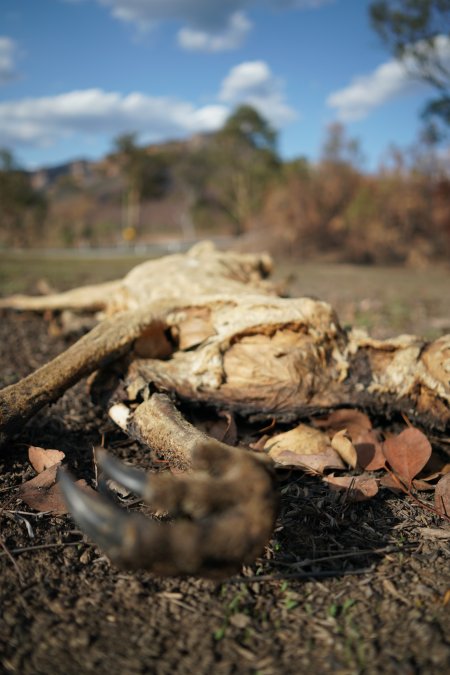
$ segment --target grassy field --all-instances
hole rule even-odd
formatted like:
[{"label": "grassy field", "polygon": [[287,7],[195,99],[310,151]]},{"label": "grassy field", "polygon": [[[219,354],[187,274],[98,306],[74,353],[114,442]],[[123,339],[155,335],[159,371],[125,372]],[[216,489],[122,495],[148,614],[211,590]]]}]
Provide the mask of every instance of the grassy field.
[{"label": "grassy field", "polygon": [[[336,309],[343,324],[366,328],[375,336],[382,337],[404,332],[416,333],[428,338],[434,338],[450,330],[450,269],[442,267],[421,269],[374,267],[321,263],[298,263],[276,260],[274,275],[282,290],[292,295],[310,295],[330,302]],[[134,266],[147,258],[133,256],[95,257],[82,257],[73,255],[40,257],[28,254],[0,255],[0,294],[4,296],[16,293],[38,294],[43,280],[50,289],[63,290],[76,286],[119,278]]]}]

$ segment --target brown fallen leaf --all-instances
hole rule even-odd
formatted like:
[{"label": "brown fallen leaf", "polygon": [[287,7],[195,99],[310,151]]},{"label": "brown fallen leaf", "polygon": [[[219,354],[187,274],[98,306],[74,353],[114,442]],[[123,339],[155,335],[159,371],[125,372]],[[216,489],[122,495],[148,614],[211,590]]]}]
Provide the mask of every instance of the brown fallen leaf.
[{"label": "brown fallen leaf", "polygon": [[412,482],[412,486],[415,490],[420,491],[433,491],[435,490],[435,486],[434,484],[424,480],[420,479],[414,479]]},{"label": "brown fallen leaf", "polygon": [[383,444],[383,452],[386,459],[395,473],[406,485],[410,485],[413,479],[427,463],[431,455],[432,450],[431,445],[426,436],[418,428],[410,427],[405,430],[398,435],[387,438]]},{"label": "brown fallen leaf", "polygon": [[432,473],[422,477],[423,481],[431,482],[449,473],[450,473],[450,463],[446,463],[440,458],[435,456],[434,452],[430,459],[425,468],[425,471],[429,470],[430,467],[438,468]]},{"label": "brown fallen leaf", "polygon": [[282,466],[297,467],[307,472],[322,474],[328,469],[344,469],[345,465],[335,451],[330,446],[327,451],[317,454],[301,454],[286,450],[279,453],[274,459],[276,464]]},{"label": "brown fallen leaf", "polygon": [[384,467],[386,462],[377,433],[372,427],[371,421],[367,415],[355,409],[341,409],[332,412],[324,418],[316,419],[313,423],[315,427],[326,430],[331,434],[345,430],[355,449],[357,457],[357,464],[360,468],[372,471],[377,470]]},{"label": "brown fallen leaf", "polygon": [[407,491],[402,482],[394,475],[388,473],[384,475],[379,479],[379,485],[387,488],[396,493],[403,493],[407,492]]},{"label": "brown fallen leaf", "polygon": [[378,439],[378,434],[374,430],[370,430],[363,433],[358,436],[358,441],[352,438],[357,455],[357,464],[359,467],[368,471],[375,471],[384,467],[386,463],[386,459],[383,453],[382,445]]},{"label": "brown fallen leaf", "polygon": [[435,493],[435,506],[437,511],[441,514],[450,517],[450,473],[446,473],[439,481],[436,486]]},{"label": "brown fallen leaf", "polygon": [[[62,493],[59,486],[56,482],[56,476],[59,464],[56,464],[46,469],[30,480],[22,484],[19,488],[17,495],[23,501],[30,507],[40,512],[49,512],[61,515],[68,512]],[[92,493],[94,492],[86,483],[82,478],[75,483],[82,488]]]},{"label": "brown fallen leaf", "polygon": [[280,453],[287,451],[300,455],[314,455],[321,454],[330,450],[331,446],[328,436],[319,430],[305,424],[301,424],[291,430],[274,436],[267,440],[263,449],[276,461]]},{"label": "brown fallen leaf", "polygon": [[354,446],[347,434],[347,429],[343,429],[335,434],[331,440],[331,445],[345,463],[354,469],[357,464],[357,454]]},{"label": "brown fallen leaf", "polygon": [[56,449],[46,449],[36,446],[29,446],[28,453],[29,461],[37,473],[40,473],[53,466],[60,463],[65,457],[65,453]]},{"label": "brown fallen leaf", "polygon": [[333,432],[337,432],[346,429],[350,437],[354,443],[360,442],[360,436],[371,430],[372,426],[371,422],[367,415],[355,409],[340,409],[332,412],[324,418],[314,420],[314,425],[319,428],[327,429]]},{"label": "brown fallen leaf", "polygon": [[351,502],[359,502],[368,500],[377,494],[378,490],[377,480],[367,474],[362,474],[354,477],[348,476],[337,477],[332,474],[330,476],[326,476],[323,480],[330,485],[330,488],[334,490],[345,491],[346,493],[346,499]]},{"label": "brown fallen leaf", "polygon": [[236,446],[238,439],[238,435],[236,422],[235,418],[233,414],[226,411],[219,412],[219,417],[226,421],[226,428],[221,441],[229,445]]},{"label": "brown fallen leaf", "polygon": [[257,440],[248,444],[248,447],[259,452],[264,451],[265,446],[267,442],[270,438],[266,433]]}]

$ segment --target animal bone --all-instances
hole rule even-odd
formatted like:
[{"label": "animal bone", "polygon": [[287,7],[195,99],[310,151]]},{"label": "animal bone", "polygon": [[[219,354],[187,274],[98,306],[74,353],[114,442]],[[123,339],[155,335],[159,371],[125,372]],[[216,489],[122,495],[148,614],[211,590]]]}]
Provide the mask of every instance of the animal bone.
[{"label": "animal bone", "polygon": [[244,418],[292,421],[339,407],[360,407],[385,416],[399,411],[425,425],[442,431],[450,426],[450,335],[430,343],[409,335],[378,342],[360,331],[344,331],[330,305],[307,298],[280,298],[265,278],[271,266],[268,257],[223,253],[203,244],[184,255],[169,256],[137,266],[123,280],[92,288],[85,295],[82,289],[33,301],[23,297],[3,300],[0,306],[18,309],[101,309],[107,317],[63,354],[28,377],[0,392],[0,433],[11,434],[44,405],[55,400],[81,377],[97,371],[91,383],[92,393],[108,409],[112,418],[129,434],[158,451],[174,466],[192,472],[188,477],[161,476],[152,480],[150,489],[142,475],[119,468],[109,459],[99,458],[105,471],[143,496],[154,506],[182,516],[174,525],[160,526],[134,516],[118,515],[108,502],[79,494],[66,475],[61,480],[75,519],[105,547],[112,559],[129,566],[148,566],[157,573],[194,573],[215,575],[230,572],[259,553],[270,534],[276,510],[276,494],[270,469],[257,455],[210,440],[185,422],[168,401],[153,392],[168,392],[184,403],[227,409]]}]

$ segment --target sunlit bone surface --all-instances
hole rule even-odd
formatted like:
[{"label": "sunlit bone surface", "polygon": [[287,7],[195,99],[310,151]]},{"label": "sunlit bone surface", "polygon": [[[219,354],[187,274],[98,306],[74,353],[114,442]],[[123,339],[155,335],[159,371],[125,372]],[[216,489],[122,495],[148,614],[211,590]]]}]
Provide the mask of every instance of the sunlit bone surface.
[{"label": "sunlit bone surface", "polygon": [[[138,266],[120,281],[38,299],[19,297],[3,300],[2,306],[18,309],[102,311],[98,325],[59,357],[26,378],[0,392],[0,431],[5,439],[43,406],[55,400],[79,379],[97,370],[91,388],[125,432],[154,448],[173,465],[192,472],[191,483],[163,481],[166,496],[173,490],[177,526],[169,527],[170,535],[153,523],[117,518],[124,523],[119,543],[106,548],[114,559],[125,566],[146,566],[160,573],[224,574],[258,554],[269,537],[276,508],[275,492],[267,465],[248,451],[222,446],[203,438],[200,445],[211,460],[203,469],[197,464],[197,441],[189,449],[173,441],[188,424],[153,392],[166,391],[185,405],[207,405],[253,419],[273,419],[287,422],[342,406],[362,407],[376,414],[406,413],[410,419],[442,431],[450,426],[450,335],[430,343],[410,335],[384,341],[373,340],[361,331],[344,331],[330,305],[308,298],[279,298],[266,278],[271,266],[267,256],[217,252],[211,245],[200,245],[183,255],[170,256]],[[81,501],[66,477],[63,481],[76,518],[91,532],[91,525],[81,518],[92,509],[93,527],[107,532],[111,522],[95,519],[96,512],[112,514],[104,505]],[[270,504],[248,547],[236,543],[233,555],[224,549],[231,532],[252,531],[254,515],[265,501]],[[207,543],[198,559],[183,548],[187,562],[181,568],[175,542],[183,540],[182,531],[195,542],[197,536]],[[217,507],[209,497],[222,482],[236,481],[235,501]],[[184,484],[195,486],[197,507],[190,512],[176,497]],[[242,485],[258,484],[257,474],[265,488],[246,506]],[[205,481],[213,487],[201,493]],[[235,528],[240,518],[244,529]],[[169,497],[158,497],[165,505]]]}]

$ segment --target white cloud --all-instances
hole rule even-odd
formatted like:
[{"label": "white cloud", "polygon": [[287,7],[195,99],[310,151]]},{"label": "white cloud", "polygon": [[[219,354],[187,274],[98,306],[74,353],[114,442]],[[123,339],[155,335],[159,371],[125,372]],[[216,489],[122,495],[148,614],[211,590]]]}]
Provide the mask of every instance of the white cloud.
[{"label": "white cloud", "polygon": [[234,67],[223,81],[219,95],[221,101],[232,104],[247,103],[254,107],[276,127],[281,126],[293,120],[296,116],[295,111],[287,105],[281,82],[274,76],[269,67],[264,61],[248,61]]},{"label": "white cloud", "polygon": [[13,39],[6,36],[0,36],[0,84],[4,84],[13,79],[16,75],[15,59],[17,54],[17,46]]},{"label": "white cloud", "polygon": [[[387,102],[424,86],[419,77],[412,58],[404,61],[391,60],[378,67],[370,74],[354,78],[350,85],[329,95],[327,99],[327,105],[336,110],[339,119],[346,122],[362,119],[368,116],[371,111]],[[450,38],[442,35],[437,38],[436,47],[441,63],[450,69]],[[415,48],[421,48],[420,42]]]},{"label": "white cloud", "polygon": [[195,28],[214,31],[226,29],[230,17],[243,6],[249,4],[249,0],[227,0],[223,2],[216,2],[212,0],[97,0],[97,2],[109,8],[113,16],[117,19],[135,24],[140,28],[147,28],[157,22],[169,20],[185,23]]},{"label": "white cloud", "polygon": [[0,146],[29,145],[37,147],[43,147],[56,144],[60,140],[79,134],[90,136],[101,134],[116,135],[130,130],[141,133],[150,141],[158,141],[171,136],[178,136],[203,131],[211,131],[221,127],[228,113],[228,109],[222,105],[212,105],[196,108],[191,103],[163,97],[151,97],[138,92],[125,95],[114,92],[106,92],[100,89],[89,89],[65,93],[55,96],[0,103]]},{"label": "white cloud", "polygon": [[236,49],[241,46],[252,26],[251,22],[247,18],[243,12],[236,12],[229,17],[228,23],[223,31],[213,33],[203,30],[186,27],[181,29],[178,34],[178,41],[181,47],[190,50],[209,52],[215,52]]},{"label": "white cloud", "polygon": [[[108,8],[114,18],[132,24],[142,32],[163,21],[172,21],[181,22],[182,26],[178,34],[178,42],[181,47],[191,50],[214,52],[239,48],[251,28],[251,23],[244,11],[256,7],[263,7],[278,10],[294,10],[315,9],[336,0],[94,0],[98,3]],[[63,0],[68,3],[75,0]]]},{"label": "white cloud", "polygon": [[175,98],[151,96],[138,92],[125,95],[96,88],[69,92],[47,97],[25,99],[17,101],[0,102],[0,146],[13,147],[21,146],[42,147],[53,146],[65,139],[76,137],[85,141],[90,138],[113,136],[130,131],[139,133],[145,142],[157,142],[172,137],[181,137],[195,133],[214,131],[223,125],[233,106],[240,103],[249,103],[259,110],[274,126],[279,127],[295,118],[295,111],[287,105],[281,84],[264,61],[254,61],[240,64],[231,70],[222,82],[219,94],[212,103],[200,106]]},{"label": "white cloud", "polygon": [[390,61],[376,68],[371,74],[354,78],[350,85],[331,94],[327,99],[327,105],[337,111],[337,115],[340,120],[347,122],[363,119],[374,109],[414,88],[415,84],[403,65],[396,61]]}]

